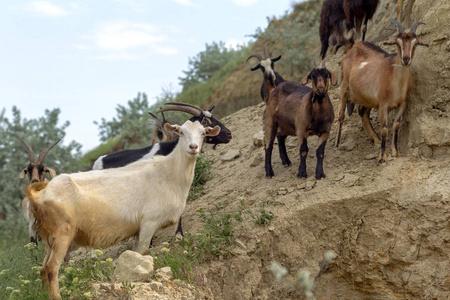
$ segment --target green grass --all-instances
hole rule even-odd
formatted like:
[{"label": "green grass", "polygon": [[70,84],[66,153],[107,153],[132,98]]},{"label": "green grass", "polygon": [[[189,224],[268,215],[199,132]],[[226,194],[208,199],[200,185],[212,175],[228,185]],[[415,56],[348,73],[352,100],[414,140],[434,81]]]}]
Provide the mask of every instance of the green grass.
[{"label": "green grass", "polygon": [[255,223],[259,225],[266,225],[270,223],[274,216],[273,213],[264,209],[261,209],[259,215],[255,217]]},{"label": "green grass", "polygon": [[[42,287],[40,276],[40,271],[42,264],[44,250],[41,241],[38,246],[31,243],[27,243],[28,237],[26,231],[26,224],[21,221],[7,221],[0,223],[0,299],[19,300],[33,300],[48,299],[46,289]],[[60,273],[60,288],[63,299],[92,299],[91,284],[96,281],[109,281],[113,271],[112,259],[100,259],[100,253],[96,251],[97,255],[81,260],[75,263],[71,262],[61,268]],[[16,218],[21,218],[21,216],[16,216]]]},{"label": "green grass", "polygon": [[194,177],[192,185],[188,197],[188,201],[192,201],[198,198],[204,194],[204,185],[210,177],[211,166],[211,162],[204,157],[203,156],[199,156],[196,163]]},{"label": "green grass", "polygon": [[234,240],[233,229],[233,221],[240,221],[240,214],[234,213],[212,214],[200,212],[200,216],[203,221],[203,227],[201,231],[196,234],[187,234],[182,241],[171,248],[169,252],[159,253],[153,253],[156,268],[170,266],[175,278],[186,280],[190,281],[193,267],[211,260],[218,257],[226,257],[229,253],[229,249]]}]

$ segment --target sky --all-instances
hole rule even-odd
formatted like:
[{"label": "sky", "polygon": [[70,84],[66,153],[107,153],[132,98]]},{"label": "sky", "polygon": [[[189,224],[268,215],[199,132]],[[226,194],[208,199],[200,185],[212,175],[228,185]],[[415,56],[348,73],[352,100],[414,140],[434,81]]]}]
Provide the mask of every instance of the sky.
[{"label": "sky", "polygon": [[257,27],[267,27],[266,16],[279,16],[291,9],[291,0],[89,0],[2,0],[0,14],[0,109],[4,107],[10,112],[12,106],[17,105],[26,119],[42,116],[45,109],[61,108],[61,121],[69,120],[71,124],[67,131],[65,142],[75,140],[83,145],[84,152],[99,144],[98,128],[93,122],[102,118],[111,119],[115,114],[116,105],[125,103],[141,92],[146,92],[152,103],[162,88],[171,87],[179,91],[178,78],[187,67],[188,59],[204,49],[205,42],[224,41],[230,48],[249,41],[246,35],[254,33]]}]

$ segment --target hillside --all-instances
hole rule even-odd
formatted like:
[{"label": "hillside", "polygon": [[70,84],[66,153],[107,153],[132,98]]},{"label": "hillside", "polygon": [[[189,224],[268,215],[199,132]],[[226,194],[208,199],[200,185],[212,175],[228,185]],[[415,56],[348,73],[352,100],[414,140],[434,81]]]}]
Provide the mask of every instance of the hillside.
[{"label": "hillside", "polygon": [[[450,96],[449,90],[450,24],[445,21],[450,13],[450,5],[447,1],[431,0],[403,1],[402,21],[408,24],[417,19],[427,23],[418,32],[431,48],[417,50],[413,65],[416,83],[409,100],[409,106],[401,133],[401,157],[378,167],[374,158],[379,148],[370,145],[356,115],[344,122],[344,145],[339,150],[333,147],[335,127],[326,151],[325,171],[328,177],[324,180],[316,182],[312,177],[302,181],[295,177],[297,164],[289,168],[283,168],[275,151],[274,168],[276,176],[270,180],[263,177],[263,148],[253,146],[253,135],[261,130],[263,105],[259,103],[258,90],[261,74],[251,73],[244,64],[234,71],[208,101],[219,104],[222,113],[249,106],[223,119],[233,132],[233,142],[214,151],[207,149],[207,156],[213,161],[211,179],[206,185],[206,194],[188,205],[184,217],[186,230],[195,235],[204,226],[198,212],[207,211],[213,215],[234,214],[240,215],[233,224],[234,241],[228,254],[194,267],[192,278],[193,284],[211,294],[214,299],[302,299],[302,293],[285,282],[277,283],[268,268],[272,261],[278,261],[289,269],[292,274],[305,267],[315,275],[319,270],[318,263],[326,250],[333,249],[338,255],[335,264],[317,280],[315,290],[316,299],[446,299],[450,297],[449,247],[450,229],[450,172],[448,155],[450,142],[449,114]],[[395,3],[383,0],[369,30],[369,39],[378,42],[384,40],[392,31],[386,30],[390,19],[395,16]],[[319,4],[315,2],[298,5],[294,13],[269,25],[274,28],[289,19],[300,16],[302,5],[318,8]],[[298,142],[290,137],[288,149],[291,160],[296,161],[298,157]],[[219,157],[231,150],[241,153],[235,161],[226,162]],[[307,170],[311,176],[315,164],[314,151],[310,151]],[[328,60],[328,67],[338,72],[339,55]],[[261,51],[265,41],[260,38],[250,52]],[[283,54],[283,48],[277,48],[279,44],[274,40],[271,44],[273,53]],[[283,74],[289,74],[285,60],[278,70]],[[338,89],[331,91],[336,111]],[[318,47],[317,41],[310,40],[312,47]],[[311,139],[311,150],[315,148],[315,139]],[[165,238],[171,235],[170,229]]]}]

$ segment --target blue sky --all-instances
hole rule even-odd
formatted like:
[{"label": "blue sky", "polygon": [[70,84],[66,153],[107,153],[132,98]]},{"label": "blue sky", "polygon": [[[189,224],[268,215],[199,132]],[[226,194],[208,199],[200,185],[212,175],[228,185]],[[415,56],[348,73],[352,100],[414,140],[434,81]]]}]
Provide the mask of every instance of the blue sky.
[{"label": "blue sky", "polygon": [[178,90],[178,78],[187,66],[188,59],[203,49],[206,42],[224,41],[231,46],[248,41],[245,35],[254,33],[256,28],[267,26],[266,16],[279,16],[291,8],[292,0],[111,0],[69,0],[63,1],[51,0],[3,1],[0,16],[0,106],[9,109],[14,105],[18,106],[26,118],[41,116],[46,108],[62,108],[62,120],[68,120],[72,123],[67,132],[66,140],[74,139],[81,143],[84,151],[98,145],[98,131],[93,122],[103,117],[110,119],[114,114],[116,105],[132,98],[140,91],[147,93],[152,101],[160,92],[162,87],[172,86]]}]

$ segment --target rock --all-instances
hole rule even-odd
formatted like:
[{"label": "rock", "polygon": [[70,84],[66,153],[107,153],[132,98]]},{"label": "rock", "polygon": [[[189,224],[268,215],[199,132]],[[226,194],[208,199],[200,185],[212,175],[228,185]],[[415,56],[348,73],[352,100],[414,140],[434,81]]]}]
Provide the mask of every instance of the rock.
[{"label": "rock", "polygon": [[168,280],[172,279],[173,275],[172,271],[170,267],[162,267],[164,268],[157,269],[156,272],[156,277],[164,280]]},{"label": "rock", "polygon": [[360,176],[349,174],[345,174],[344,180],[343,181],[343,185],[346,187],[351,187],[357,185],[358,185],[359,177]]},{"label": "rock", "polygon": [[116,262],[116,268],[114,271],[114,276],[113,276],[116,281],[126,282],[147,281],[152,273],[154,269],[153,261],[153,257],[149,256],[144,256],[136,252],[129,250],[127,250],[120,255]]},{"label": "rock", "polygon": [[305,190],[308,191],[312,190],[316,185],[317,181],[314,179],[310,180],[307,180],[305,186]]},{"label": "rock", "polygon": [[239,157],[240,155],[240,150],[236,149],[231,149],[227,151],[227,152],[220,156],[220,159],[223,161],[231,161]]},{"label": "rock", "polygon": [[264,132],[262,130],[257,133],[253,135],[253,145],[256,147],[262,147],[264,144]]},{"label": "rock", "polygon": [[170,249],[166,247],[162,247],[160,250],[161,253],[166,253],[170,252]]},{"label": "rock", "polygon": [[286,188],[279,188],[279,189],[277,193],[279,195],[286,195],[288,192]]},{"label": "rock", "polygon": [[426,145],[421,145],[419,148],[419,153],[420,157],[426,158],[429,159],[433,157],[433,149],[430,147]]},{"label": "rock", "polygon": [[159,292],[163,290],[163,284],[161,282],[153,281],[150,284],[150,288],[151,286],[152,290]]},{"label": "rock", "polygon": [[367,160],[372,160],[377,158],[377,154],[376,153],[373,153],[366,155],[364,159]]},{"label": "rock", "polygon": [[347,140],[339,146],[339,149],[345,151],[352,151],[356,146],[356,142],[351,138],[347,138]]}]

